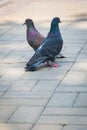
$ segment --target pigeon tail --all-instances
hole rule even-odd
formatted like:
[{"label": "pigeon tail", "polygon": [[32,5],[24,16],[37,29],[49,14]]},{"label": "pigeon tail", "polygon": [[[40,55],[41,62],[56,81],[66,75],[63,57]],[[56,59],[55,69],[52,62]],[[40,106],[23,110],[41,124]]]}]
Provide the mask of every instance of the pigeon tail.
[{"label": "pigeon tail", "polygon": [[45,62],[46,61],[46,57],[41,57],[43,58],[40,58],[33,63],[31,64],[27,63],[25,69],[25,71],[35,71],[39,65]]}]

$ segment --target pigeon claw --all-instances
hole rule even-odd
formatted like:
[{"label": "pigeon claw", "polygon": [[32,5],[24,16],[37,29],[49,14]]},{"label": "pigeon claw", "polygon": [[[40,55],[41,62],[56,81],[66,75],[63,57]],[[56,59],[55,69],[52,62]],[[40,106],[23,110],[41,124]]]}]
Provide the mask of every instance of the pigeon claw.
[{"label": "pigeon claw", "polygon": [[47,64],[49,68],[50,67],[60,67],[60,65],[56,63],[52,63],[54,64]]}]

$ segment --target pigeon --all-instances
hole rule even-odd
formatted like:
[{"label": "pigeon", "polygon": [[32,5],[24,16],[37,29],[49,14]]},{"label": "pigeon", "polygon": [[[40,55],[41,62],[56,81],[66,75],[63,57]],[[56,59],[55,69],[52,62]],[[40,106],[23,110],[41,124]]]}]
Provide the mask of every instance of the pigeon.
[{"label": "pigeon", "polygon": [[[27,26],[26,36],[28,44],[36,51],[36,50],[41,44],[45,39],[45,37],[40,34],[38,30],[37,32],[37,28],[36,30],[34,23],[32,19],[26,19],[24,24],[22,24]],[[58,58],[64,58],[66,57],[61,54],[60,55],[59,53]]]},{"label": "pigeon", "polygon": [[22,25],[26,24],[27,28],[27,33],[26,31],[27,37],[27,41],[30,46],[35,50],[39,47],[41,42],[45,39],[36,29],[34,23],[32,19],[26,19],[24,24]]},{"label": "pigeon", "polygon": [[38,49],[37,49],[35,53],[32,57],[28,62],[26,65],[25,69],[27,70],[25,71],[35,71],[40,64],[46,62],[47,62],[48,66],[52,66],[49,64],[49,61],[53,61],[53,62],[55,61],[55,57],[59,54],[61,50],[63,45],[63,41],[60,31],[59,27],[59,23],[61,23],[60,18],[56,17],[54,18],[53,19],[51,23],[51,27],[47,37],[46,38],[41,44]]},{"label": "pigeon", "polygon": [[45,62],[47,62],[48,67],[49,66],[55,66],[53,65],[52,65],[48,62],[50,61],[54,62],[55,61],[55,57],[61,52],[63,45],[63,41],[59,27],[59,23],[61,23],[60,18],[58,17],[54,17],[51,22],[51,25],[50,30],[46,38],[45,39],[38,48],[35,52],[33,56],[31,58],[26,65],[25,70],[28,71],[35,71],[39,66],[41,64]]}]

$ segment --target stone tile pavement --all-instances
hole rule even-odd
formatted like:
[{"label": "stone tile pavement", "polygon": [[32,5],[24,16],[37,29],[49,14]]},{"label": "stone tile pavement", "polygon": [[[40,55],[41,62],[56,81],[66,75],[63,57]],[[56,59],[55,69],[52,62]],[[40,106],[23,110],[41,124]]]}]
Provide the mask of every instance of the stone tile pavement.
[{"label": "stone tile pavement", "polygon": [[[0,0],[0,61],[0,130],[87,130],[87,69],[87,9],[86,4],[87,6],[87,0],[81,0],[77,1],[75,0],[62,0],[60,1],[56,0],[52,1],[46,0],[42,1],[38,0],[24,0],[26,1],[20,0]],[[50,68],[43,66],[35,72],[25,72],[24,69],[26,63],[29,59],[34,53],[31,47],[27,44],[26,37],[26,27],[22,25],[26,18],[32,18],[34,21],[36,27],[45,37],[49,31],[51,19],[56,16],[59,16],[62,22],[60,25],[60,29],[64,40],[64,45],[61,53],[67,57],[63,59],[56,59],[60,66],[59,68]]]}]

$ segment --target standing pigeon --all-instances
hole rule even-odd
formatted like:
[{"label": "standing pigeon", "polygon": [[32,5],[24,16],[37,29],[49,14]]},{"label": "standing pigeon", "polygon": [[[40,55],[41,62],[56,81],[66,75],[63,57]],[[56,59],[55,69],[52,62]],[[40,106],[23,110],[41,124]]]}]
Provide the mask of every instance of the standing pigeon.
[{"label": "standing pigeon", "polygon": [[40,46],[36,51],[32,58],[30,59],[26,66],[26,71],[32,71],[36,70],[37,67],[42,63],[47,61],[48,65],[52,66],[49,64],[50,59],[52,61],[56,60],[55,59],[55,58],[60,52],[62,48],[63,44],[63,42],[59,28],[59,23],[61,22],[59,18],[57,17],[56,17],[52,20],[51,24],[51,28],[49,33],[46,39],[42,42]]},{"label": "standing pigeon", "polygon": [[36,29],[32,20],[30,19],[26,19],[24,24],[26,24],[27,28],[27,33],[26,31],[27,37],[27,41],[31,47],[35,50],[39,47],[41,42],[45,39]]},{"label": "standing pigeon", "polygon": [[59,54],[62,48],[63,44],[63,42],[59,27],[59,23],[61,23],[60,18],[57,17],[53,18],[53,19],[51,23],[51,27],[47,37],[46,38],[41,44],[38,49],[37,49],[35,53],[32,57],[28,62],[26,65],[25,69],[27,70],[25,71],[35,71],[40,64],[46,62],[47,62],[48,66],[52,66],[49,64],[49,61],[55,61],[55,57]]},{"label": "standing pigeon", "polygon": [[[32,19],[26,19],[24,24],[22,25],[26,24],[27,27],[26,36],[28,44],[36,51],[36,50],[41,44],[43,40],[44,42],[45,37],[44,37],[39,33],[35,27],[34,23]],[[66,58],[61,54],[60,53],[58,57],[61,58]]]}]

